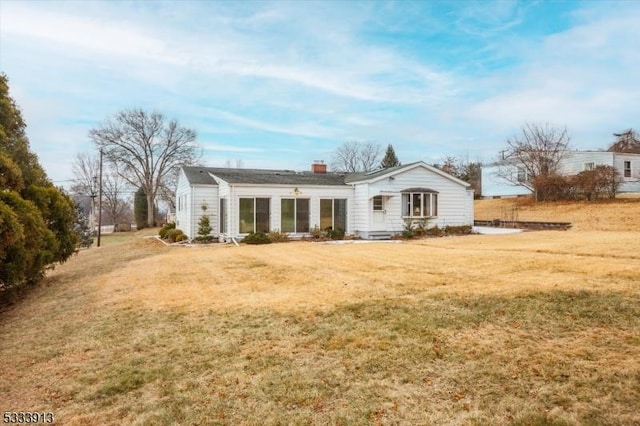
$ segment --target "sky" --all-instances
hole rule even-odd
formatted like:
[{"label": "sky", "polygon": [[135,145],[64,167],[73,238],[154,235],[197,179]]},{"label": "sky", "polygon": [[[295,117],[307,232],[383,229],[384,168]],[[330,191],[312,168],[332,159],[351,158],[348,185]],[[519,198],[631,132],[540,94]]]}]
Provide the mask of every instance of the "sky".
[{"label": "sky", "polygon": [[436,162],[448,155],[485,163],[497,159],[500,151],[525,123],[544,123],[568,129],[573,149],[604,149],[614,140],[613,133],[640,126],[640,1],[369,1],[279,2],[257,1],[28,1],[0,0],[0,71],[8,75],[11,95],[22,109],[31,146],[55,184],[66,186],[72,176],[71,165],[76,153],[96,151],[87,133],[121,110],[135,107],[158,112],[196,131],[204,165],[219,166],[240,162],[244,167],[307,170],[316,159],[331,164],[332,153],[347,140],[392,144],[401,162]]}]

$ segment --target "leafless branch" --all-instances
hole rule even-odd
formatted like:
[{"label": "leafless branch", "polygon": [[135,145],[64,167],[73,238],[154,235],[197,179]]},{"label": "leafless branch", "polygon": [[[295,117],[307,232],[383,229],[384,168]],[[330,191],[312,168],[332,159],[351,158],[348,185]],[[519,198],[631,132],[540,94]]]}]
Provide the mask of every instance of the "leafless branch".
[{"label": "leafless branch", "polygon": [[148,213],[147,221],[150,226],[154,224],[154,202],[160,191],[164,181],[173,169],[181,165],[193,163],[199,157],[195,143],[196,132],[181,126],[174,120],[166,121],[163,115],[156,112],[148,113],[140,109],[131,109],[120,112],[100,126],[90,131],[89,135],[99,149],[103,150],[106,160],[115,167],[116,173],[134,187],[142,187],[147,195]]},{"label": "leafless branch", "polygon": [[342,144],[334,153],[332,160],[332,168],[337,171],[348,172],[350,173],[357,172],[371,171],[379,165],[382,151],[382,147],[378,144],[372,142],[348,141]]}]

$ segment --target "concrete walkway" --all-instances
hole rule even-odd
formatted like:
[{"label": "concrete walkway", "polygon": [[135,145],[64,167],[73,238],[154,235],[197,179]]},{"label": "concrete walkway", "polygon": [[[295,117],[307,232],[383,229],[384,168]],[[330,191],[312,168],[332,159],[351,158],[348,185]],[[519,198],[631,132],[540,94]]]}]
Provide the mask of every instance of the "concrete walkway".
[{"label": "concrete walkway", "polygon": [[475,233],[485,235],[492,235],[511,234],[523,232],[523,229],[507,228],[490,227],[478,226],[473,226],[472,230]]}]

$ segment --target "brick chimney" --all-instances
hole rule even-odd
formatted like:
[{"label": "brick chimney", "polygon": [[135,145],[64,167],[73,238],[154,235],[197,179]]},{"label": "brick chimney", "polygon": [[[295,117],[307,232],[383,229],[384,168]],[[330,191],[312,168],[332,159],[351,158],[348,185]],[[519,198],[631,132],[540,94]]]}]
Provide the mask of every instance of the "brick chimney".
[{"label": "brick chimney", "polygon": [[327,172],[327,165],[322,162],[324,161],[315,161],[312,165],[312,172],[315,174],[326,174]]}]

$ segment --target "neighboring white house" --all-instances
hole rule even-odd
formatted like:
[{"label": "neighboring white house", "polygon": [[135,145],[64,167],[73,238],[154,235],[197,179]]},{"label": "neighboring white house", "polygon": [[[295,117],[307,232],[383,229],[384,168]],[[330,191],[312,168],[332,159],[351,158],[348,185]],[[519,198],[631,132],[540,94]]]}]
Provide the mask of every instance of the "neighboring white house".
[{"label": "neighboring white house", "polygon": [[[560,161],[558,173],[566,175],[575,175],[585,170],[589,170],[599,165],[606,165],[614,167],[620,174],[622,182],[619,188],[620,193],[640,192],[640,154],[619,153],[603,151],[571,151]],[[481,196],[485,198],[530,195],[531,191],[524,186],[516,183],[528,180],[524,168],[514,165],[509,165],[504,162],[497,162],[482,167],[481,174]]]},{"label": "neighboring white house", "polygon": [[384,238],[403,231],[406,220],[424,221],[428,227],[473,225],[473,192],[469,184],[422,162],[363,173],[327,173],[325,164],[313,164],[311,172],[298,172],[287,170],[233,169],[229,168],[183,167],[180,172],[176,194],[176,224],[190,239],[197,235],[199,219],[208,214],[213,229],[212,234],[224,240],[231,237],[242,238],[252,231],[281,231],[296,237],[307,235],[314,227],[338,229],[363,238]]}]

